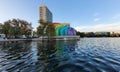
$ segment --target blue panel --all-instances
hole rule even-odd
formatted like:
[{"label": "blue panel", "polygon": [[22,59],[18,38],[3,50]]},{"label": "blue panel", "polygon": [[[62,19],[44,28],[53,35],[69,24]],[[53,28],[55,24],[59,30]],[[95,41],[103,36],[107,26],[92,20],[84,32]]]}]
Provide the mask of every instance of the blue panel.
[{"label": "blue panel", "polygon": [[67,32],[69,27],[67,26],[66,26],[62,28],[61,31],[61,35],[63,36],[67,36]]}]

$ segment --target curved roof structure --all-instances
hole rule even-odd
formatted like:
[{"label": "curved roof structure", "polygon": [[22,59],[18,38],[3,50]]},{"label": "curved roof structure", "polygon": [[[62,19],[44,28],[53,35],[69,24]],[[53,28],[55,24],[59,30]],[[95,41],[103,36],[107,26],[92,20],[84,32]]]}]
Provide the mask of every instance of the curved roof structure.
[{"label": "curved roof structure", "polygon": [[72,28],[68,25],[70,24],[63,24],[57,23],[53,23],[55,30],[55,35],[58,36],[71,36],[76,35],[76,31]]},{"label": "curved roof structure", "polygon": [[67,36],[68,35],[67,31],[68,33],[68,29],[69,27],[68,26],[64,26],[61,30],[61,35],[63,36]]},{"label": "curved roof structure", "polygon": [[56,36],[60,36],[61,35],[61,31],[60,33],[61,29],[65,26],[59,26],[55,28],[56,32],[55,30],[56,34]]}]

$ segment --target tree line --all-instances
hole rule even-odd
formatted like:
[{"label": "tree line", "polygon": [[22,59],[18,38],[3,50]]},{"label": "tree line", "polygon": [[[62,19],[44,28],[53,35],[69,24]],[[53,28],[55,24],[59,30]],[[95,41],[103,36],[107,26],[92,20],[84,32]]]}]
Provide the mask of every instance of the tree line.
[{"label": "tree line", "polygon": [[80,37],[120,37],[120,33],[108,32],[79,32],[78,30],[77,35],[80,35]]},{"label": "tree line", "polygon": [[31,35],[31,29],[28,28],[27,25],[31,25],[32,24],[24,20],[17,19],[13,19],[11,20],[5,21],[5,22],[0,24],[1,29],[0,27],[0,33],[5,34],[5,37],[8,38],[16,38],[23,35],[27,36]]}]

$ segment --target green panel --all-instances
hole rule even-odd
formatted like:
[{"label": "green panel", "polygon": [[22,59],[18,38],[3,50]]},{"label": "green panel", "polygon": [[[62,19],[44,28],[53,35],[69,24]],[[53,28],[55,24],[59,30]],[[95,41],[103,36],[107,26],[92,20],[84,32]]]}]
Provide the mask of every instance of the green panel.
[{"label": "green panel", "polygon": [[55,31],[56,29],[56,36],[61,36],[61,29],[65,26],[59,26],[57,27],[56,27]]},{"label": "green panel", "polygon": [[68,26],[64,26],[61,30],[61,35],[63,36],[67,36],[67,32],[69,27]]}]

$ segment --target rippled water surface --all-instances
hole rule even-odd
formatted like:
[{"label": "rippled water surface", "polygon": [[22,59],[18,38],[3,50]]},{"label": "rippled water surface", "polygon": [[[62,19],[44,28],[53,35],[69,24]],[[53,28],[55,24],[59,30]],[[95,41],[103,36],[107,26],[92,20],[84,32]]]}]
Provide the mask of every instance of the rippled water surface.
[{"label": "rippled water surface", "polygon": [[65,41],[47,42],[39,42],[41,41],[35,42],[25,42],[21,43],[1,44],[0,47],[0,72],[120,72],[120,38],[82,38],[78,41]]}]

